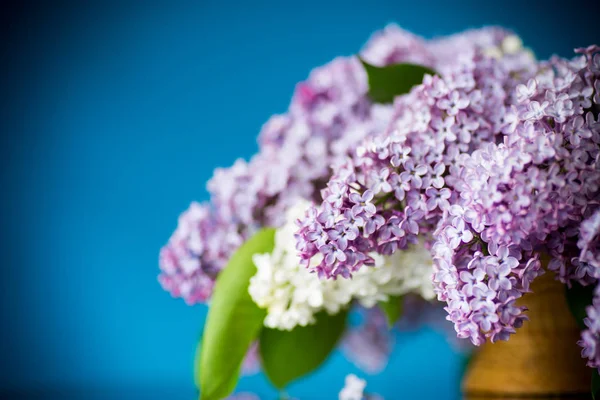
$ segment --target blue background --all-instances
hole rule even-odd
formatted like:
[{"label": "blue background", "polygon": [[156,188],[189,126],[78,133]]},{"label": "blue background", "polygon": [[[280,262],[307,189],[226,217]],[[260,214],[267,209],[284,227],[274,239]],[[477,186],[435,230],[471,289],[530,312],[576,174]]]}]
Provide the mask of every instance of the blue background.
[{"label": "blue background", "polygon": [[[363,2],[313,0],[285,3],[206,1],[188,2],[131,2],[82,5],[77,2],[3,4],[1,15],[0,150],[2,203],[1,354],[0,390],[16,397],[38,393],[40,398],[131,398],[192,399],[195,395],[191,371],[195,344],[203,324],[205,306],[189,307],[162,291],[156,280],[158,250],[175,228],[177,215],[194,199],[206,199],[205,183],[216,166],[229,166],[238,156],[247,158],[256,151],[256,134],[271,114],[285,111],[296,82],[306,78],[311,68],[325,63],[336,56],[355,53],[372,32],[392,21],[426,37],[489,24],[501,24],[516,30],[541,59],[553,53],[570,56],[572,48],[598,42],[596,2],[464,1],[375,1]],[[383,374],[369,378],[369,389],[391,398],[458,399],[458,377],[461,360],[439,334],[425,330],[401,335],[392,362]],[[335,398],[347,372],[359,372],[337,353],[322,370],[289,389],[299,399]],[[277,396],[260,374],[240,381],[239,389],[256,391],[269,400]]]}]

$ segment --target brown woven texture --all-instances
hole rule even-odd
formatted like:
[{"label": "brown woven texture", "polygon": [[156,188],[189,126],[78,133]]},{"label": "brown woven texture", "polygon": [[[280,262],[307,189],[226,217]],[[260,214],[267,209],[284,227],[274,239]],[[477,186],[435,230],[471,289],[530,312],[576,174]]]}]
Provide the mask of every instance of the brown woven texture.
[{"label": "brown woven texture", "polygon": [[[475,400],[498,397],[515,399],[540,398],[580,398],[583,393],[589,399],[591,376],[591,369],[585,366],[585,361],[580,357],[581,349],[576,343],[579,339],[579,330],[567,306],[564,285],[554,280],[554,273],[546,273],[534,281],[531,293],[520,299],[520,304],[528,307],[529,320],[507,342],[486,343],[479,350],[469,365],[462,384],[463,392],[467,400]],[[580,395],[575,397],[567,395]]]}]

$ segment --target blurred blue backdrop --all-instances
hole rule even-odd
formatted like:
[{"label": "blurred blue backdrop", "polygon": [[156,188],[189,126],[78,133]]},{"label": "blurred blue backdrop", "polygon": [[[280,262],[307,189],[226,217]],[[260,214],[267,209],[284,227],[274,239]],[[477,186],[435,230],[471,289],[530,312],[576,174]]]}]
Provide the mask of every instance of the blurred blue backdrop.
[{"label": "blurred blue backdrop", "polygon": [[[538,56],[570,55],[573,48],[599,41],[595,2],[370,1],[366,2],[307,0],[300,2],[141,2],[28,2],[2,3],[0,105],[3,266],[0,284],[2,323],[0,390],[43,397],[193,399],[192,359],[205,314],[205,306],[189,307],[162,291],[156,280],[158,251],[175,227],[177,215],[194,199],[206,199],[205,184],[215,167],[230,165],[236,158],[252,156],[259,127],[273,113],[285,111],[296,82],[305,78],[311,69],[337,56],[355,53],[372,32],[393,21],[426,37],[494,23],[515,29]],[[392,361],[383,374],[369,378],[371,390],[393,399],[457,399],[460,359],[439,334],[426,330],[401,335]],[[346,373],[359,371],[337,354],[319,372],[291,387],[289,393],[301,399],[334,399]],[[242,379],[238,389],[255,391],[268,400],[277,396],[261,375]]]}]

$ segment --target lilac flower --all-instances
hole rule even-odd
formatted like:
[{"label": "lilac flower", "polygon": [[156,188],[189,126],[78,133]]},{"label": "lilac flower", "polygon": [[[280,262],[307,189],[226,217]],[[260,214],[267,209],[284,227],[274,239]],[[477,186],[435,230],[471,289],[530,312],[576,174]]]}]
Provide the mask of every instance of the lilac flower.
[{"label": "lilac flower", "polygon": [[[313,230],[307,235],[308,243],[306,244],[314,244],[314,246],[319,247],[324,246],[327,242],[329,238],[328,233],[321,227],[317,225],[314,230]],[[304,249],[310,248],[309,246],[305,246]]]},{"label": "lilac flower", "polygon": [[241,243],[241,238],[237,233],[228,231],[229,226],[221,221],[210,209],[207,205],[192,203],[189,209],[180,216],[178,226],[166,246],[161,249],[159,262],[161,270],[159,281],[165,290],[169,291],[174,297],[182,297],[189,304],[204,301],[210,297],[214,285],[214,281],[224,257],[221,251],[228,253]]},{"label": "lilac flower", "polygon": [[529,292],[531,282],[536,278],[544,273],[541,266],[541,262],[535,257],[529,260],[523,269],[519,272],[519,276],[524,292]]},{"label": "lilac flower", "polygon": [[527,120],[538,120],[545,115],[545,111],[549,104],[549,102],[545,101],[541,104],[536,101],[532,101],[528,104],[526,112],[525,111],[522,117]]},{"label": "lilac flower", "polygon": [[[550,261],[545,268],[566,283],[574,281],[583,285],[596,284],[600,276],[600,166],[600,130],[594,114],[600,109],[590,90],[595,83],[600,72],[594,69],[595,46],[583,51],[586,56],[572,61],[556,58],[540,63],[534,68],[527,68],[501,108],[494,102],[485,103],[497,112],[488,119],[479,119],[480,127],[489,127],[496,132],[495,140],[479,142],[472,152],[459,149],[458,161],[450,167],[444,181],[451,191],[450,205],[436,228],[435,252],[437,271],[434,277],[438,298],[447,302],[448,318],[453,322],[459,337],[469,337],[476,345],[485,340],[505,340],[519,328],[527,318],[522,307],[515,306],[515,300],[531,291],[531,282],[545,272],[540,260],[543,253],[550,255]],[[589,359],[589,366],[600,367],[600,358],[596,354],[600,338],[596,312],[592,307],[589,311],[588,329],[582,336],[583,356]],[[485,277],[480,281],[474,278],[473,271],[485,270]],[[495,92],[502,88],[490,81],[489,88]],[[469,232],[463,241],[462,232]]]},{"label": "lilac flower", "polygon": [[406,190],[410,190],[410,186],[402,181],[399,175],[394,173],[391,176],[389,181],[394,191],[394,197],[399,201],[403,201],[406,196]]},{"label": "lilac flower", "polygon": [[592,304],[586,308],[587,317],[583,320],[587,328],[581,332],[581,340],[577,343],[582,347],[581,356],[588,360],[588,366],[593,368],[600,369],[600,286],[597,286],[594,292],[594,296]]},{"label": "lilac flower", "polygon": [[429,212],[437,208],[441,210],[447,209],[450,205],[448,200],[451,196],[451,192],[449,188],[444,188],[440,190],[431,187],[426,189],[425,193],[428,198],[427,203],[427,208]]},{"label": "lilac flower", "polygon": [[391,192],[392,188],[388,180],[390,174],[390,170],[386,168],[382,168],[379,172],[374,171],[370,174],[372,182],[372,190],[376,195],[380,192]]},{"label": "lilac flower", "polygon": [[487,265],[487,274],[489,278],[488,282],[489,288],[495,291],[501,290],[510,290],[512,286],[510,281],[509,276],[512,271],[510,264],[505,262],[506,263],[497,264],[491,263]]},{"label": "lilac flower", "polygon": [[507,325],[511,325],[515,318],[521,314],[521,309],[515,305],[515,298],[509,298],[503,303],[498,306],[498,310],[499,320],[503,323]]},{"label": "lilac flower", "polygon": [[590,86],[587,86],[582,83],[580,85],[575,85],[570,89],[568,94],[569,98],[573,101],[573,107],[578,110],[582,111],[583,109],[587,109],[591,107],[593,103],[592,96],[594,92],[594,88]]},{"label": "lilac flower", "polygon": [[484,305],[482,305],[477,309],[473,312],[472,320],[480,327],[483,332],[489,332],[492,328],[492,324],[493,324],[499,321],[499,318],[493,303],[488,302]]},{"label": "lilac flower", "polygon": [[464,284],[462,290],[466,296],[474,296],[474,288],[479,287],[481,291],[485,289],[483,281],[486,276],[486,274],[484,270],[480,268],[475,268],[472,272],[464,271],[460,271],[460,279]]},{"label": "lilac flower", "polygon": [[358,193],[351,193],[349,196],[349,200],[354,203],[352,210],[353,213],[358,214],[364,213],[367,215],[372,215],[376,213],[376,209],[375,205],[371,202],[374,198],[374,194],[372,190],[367,190],[361,195]]},{"label": "lilac flower", "polygon": [[427,173],[427,167],[423,164],[415,166],[414,161],[411,159],[404,164],[404,171],[400,175],[400,181],[408,187],[411,187],[417,189],[421,188],[422,184],[422,179],[421,177]]},{"label": "lilac flower", "polygon": [[469,99],[461,97],[460,92],[455,90],[451,92],[448,98],[443,98],[438,101],[438,107],[441,109],[447,111],[448,115],[453,116],[457,115],[459,111],[466,108],[469,104]]},{"label": "lilac flower", "polygon": [[[407,60],[433,67],[439,74],[427,77],[407,94],[396,98],[393,105],[372,105],[367,95],[368,81],[358,58],[340,58],[312,72],[308,80],[298,85],[287,114],[270,118],[259,136],[260,152],[249,161],[238,161],[230,168],[217,170],[208,187],[211,197],[210,205],[193,205],[183,216],[160,256],[160,283],[175,296],[192,303],[209,299],[216,276],[239,245],[261,226],[280,226],[283,213],[297,196],[316,202],[298,224],[297,247],[303,265],[307,265],[319,253],[323,260],[315,269],[322,277],[348,277],[357,270],[373,264],[372,252],[388,255],[405,249],[412,243],[423,240],[435,258],[434,284],[438,299],[447,303],[448,318],[454,325],[458,337],[469,338],[474,344],[507,339],[519,329],[527,318],[524,308],[516,306],[516,300],[530,292],[532,281],[547,270],[567,284],[597,285],[600,272],[600,47],[594,46],[577,50],[578,56],[570,61],[556,57],[536,63],[526,52],[501,45],[509,33],[501,30],[481,30],[429,42],[397,29],[385,29],[363,50],[363,57],[377,66]],[[600,295],[596,293],[580,343],[591,367],[600,368]],[[550,256],[550,262],[542,267],[543,254]]]},{"label": "lilac flower", "polygon": [[453,126],[453,131],[456,136],[463,143],[469,143],[471,139],[471,136],[479,126],[479,122],[475,119],[471,119],[467,113],[459,112],[456,118],[456,122]]},{"label": "lilac flower", "polygon": [[335,242],[338,248],[343,251],[348,247],[348,240],[352,240],[356,239],[357,235],[357,229],[352,225],[342,222],[336,225],[333,229],[329,231],[329,238],[334,242]]},{"label": "lilac flower", "polygon": [[377,231],[378,229],[384,225],[385,221],[385,220],[382,216],[378,215],[373,215],[372,217],[368,218],[365,224],[364,229],[364,233],[368,235],[370,235]]},{"label": "lilac flower", "polygon": [[526,84],[518,84],[516,88],[517,102],[522,103],[529,99],[535,95],[537,90],[537,83],[534,79],[530,79]]},{"label": "lilac flower", "polygon": [[[323,202],[316,207],[316,216],[330,207],[337,209],[336,216],[352,214],[363,219],[355,239],[340,238],[340,228],[331,222],[339,219],[307,217],[301,224],[297,236],[299,253],[305,264],[319,252],[326,258],[315,270],[330,278],[339,273],[350,273],[370,263],[370,251],[387,255],[402,250],[422,237],[439,237],[457,247],[464,245],[479,246],[481,239],[474,234],[483,231],[487,223],[478,211],[469,206],[453,218],[451,230],[437,230],[439,223],[446,220],[451,205],[462,199],[453,194],[456,187],[479,188],[485,185],[477,179],[462,175],[460,171],[464,164],[463,155],[469,155],[485,143],[500,143],[504,135],[512,135],[512,127],[518,125],[519,113],[513,111],[514,91],[517,85],[531,79],[535,64],[532,59],[518,51],[499,60],[483,56],[479,43],[458,57],[461,52],[444,53],[436,42],[436,51],[444,54],[444,63],[438,66],[439,76],[427,77],[407,95],[396,98],[387,128],[363,141],[351,156],[336,166],[327,187],[347,187],[350,191],[332,200],[327,189],[323,194]],[[335,241],[335,246],[314,246],[311,241],[319,231],[332,232],[330,238]],[[458,279],[458,273],[440,267],[436,272],[436,278],[448,283]],[[496,296],[495,291],[482,289],[478,298],[488,301]],[[502,187],[497,187],[486,202],[491,203],[502,198]],[[503,40],[504,35],[497,30],[492,39],[486,35],[485,45]],[[340,261],[332,255],[333,247],[345,253],[346,261]],[[495,120],[506,121],[499,131],[494,131]],[[503,221],[497,228],[507,230],[510,220]],[[498,116],[498,109],[511,111],[510,118],[505,118],[508,113]],[[469,48],[468,44],[456,37],[459,47]],[[440,245],[440,254],[453,254],[455,249],[442,250]],[[482,165],[491,164],[497,157],[477,164]],[[465,189],[461,195],[469,195]]]},{"label": "lilac flower", "polygon": [[357,236],[359,233],[358,228],[364,226],[365,222],[364,218],[358,213],[355,212],[351,209],[344,211],[344,217],[347,223],[353,230],[356,234]]},{"label": "lilac flower", "polygon": [[443,176],[446,170],[446,167],[444,163],[439,162],[434,166],[430,176],[428,176],[429,180],[427,186],[431,185],[433,188],[440,189],[444,187],[445,183],[444,176]]},{"label": "lilac flower", "polygon": [[410,206],[405,209],[405,216],[400,225],[402,229],[415,235],[419,233],[419,226],[418,221],[423,218],[424,214],[422,210],[418,209],[414,209]]},{"label": "lilac flower", "polygon": [[411,147],[401,147],[398,149],[394,149],[393,156],[392,156],[390,161],[392,166],[397,167],[398,167],[402,165],[409,159],[409,155],[411,151]]},{"label": "lilac flower", "polygon": [[318,212],[317,221],[323,224],[327,229],[333,226],[339,214],[339,210],[327,202],[319,214]]},{"label": "lilac flower", "polygon": [[[308,79],[298,84],[287,112],[270,118],[261,130],[259,137],[259,152],[248,161],[237,160],[230,168],[218,168],[207,185],[210,196],[210,204],[205,205],[208,214],[184,233],[180,226],[160,254],[161,274],[158,281],[174,296],[183,297],[189,304],[206,301],[210,297],[215,278],[241,243],[262,226],[282,226],[286,209],[299,197],[310,200],[317,200],[331,174],[330,166],[341,164],[363,139],[381,131],[387,123],[392,106],[373,105],[368,98],[368,80],[358,57],[340,58],[312,71]],[[377,66],[404,61],[433,66],[435,57],[426,48],[425,41],[405,32],[386,30],[376,41],[388,43],[377,52]],[[347,187],[342,181],[339,186],[329,185],[327,189],[329,201],[335,210],[322,216],[327,222],[327,229],[333,227],[341,199],[347,197]],[[321,247],[327,232],[310,233],[311,244],[306,244],[305,249]],[[350,180],[347,170],[336,168],[340,175]],[[373,43],[369,43],[364,51],[372,56]],[[404,41],[409,37],[415,40]]]},{"label": "lilac flower", "polygon": [[337,261],[342,261],[340,262],[346,261],[347,257],[343,250],[338,247],[333,243],[329,243],[319,248],[319,250],[326,256],[324,260],[327,265],[333,265]]},{"label": "lilac flower", "polygon": [[392,216],[379,230],[379,240],[386,241],[393,237],[397,238],[401,238],[405,236],[406,232],[400,227],[401,222],[400,218],[396,216]]},{"label": "lilac flower", "polygon": [[455,118],[451,115],[443,119],[436,119],[432,121],[432,125],[437,131],[446,141],[451,142],[457,139],[454,128],[455,122]]},{"label": "lilac flower", "polygon": [[565,132],[570,135],[569,139],[570,143],[574,146],[579,146],[583,139],[590,139],[593,135],[587,124],[582,116],[576,116],[566,128]]},{"label": "lilac flower", "polygon": [[330,203],[332,207],[338,208],[340,207],[345,196],[347,189],[346,185],[334,183],[328,187],[328,195],[325,200]]},{"label": "lilac flower", "polygon": [[455,226],[449,226],[445,229],[444,233],[449,242],[449,243],[452,248],[456,248],[462,243],[469,243],[474,238],[473,234],[465,225],[464,220],[459,220]]}]

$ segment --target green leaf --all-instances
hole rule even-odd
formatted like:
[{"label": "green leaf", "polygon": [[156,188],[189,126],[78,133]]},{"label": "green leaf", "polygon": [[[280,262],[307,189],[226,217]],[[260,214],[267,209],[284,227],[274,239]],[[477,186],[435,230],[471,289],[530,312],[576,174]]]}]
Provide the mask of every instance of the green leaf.
[{"label": "green leaf", "polygon": [[591,383],[591,390],[592,398],[595,400],[600,399],[600,377],[597,369],[595,368],[594,367]]},{"label": "green leaf", "polygon": [[402,296],[392,296],[385,302],[379,302],[379,306],[384,313],[385,314],[389,329],[393,327],[393,326],[400,317],[402,313],[403,309]]},{"label": "green leaf", "polygon": [[318,368],[327,358],[334,349],[345,329],[346,323],[347,311],[340,311],[337,315],[332,315],[322,312],[316,315],[316,324],[303,327],[298,326],[291,331],[285,331],[267,328],[263,329],[259,341],[259,350],[262,361],[262,366],[265,373],[274,386],[281,389],[287,386],[290,382],[307,374]]},{"label": "green leaf", "polygon": [[571,288],[566,287],[566,297],[569,309],[576,320],[579,327],[583,331],[586,327],[583,321],[586,316],[586,307],[592,304],[594,287],[592,285],[584,286],[577,283],[573,283]]},{"label": "green leaf", "polygon": [[251,257],[257,253],[266,253],[272,251],[274,244],[274,229],[263,229],[243,244],[231,258],[227,265],[217,278],[204,330],[200,354],[196,361],[195,369],[199,375],[201,400],[213,400],[225,398],[234,390],[244,357],[251,344],[258,336],[262,327],[266,312],[255,304],[248,293],[249,279],[257,272]]},{"label": "green leaf", "polygon": [[409,92],[413,86],[421,84],[425,74],[436,75],[435,71],[420,65],[405,63],[392,65],[381,67],[371,65],[361,59],[361,61],[366,71],[368,77],[369,89],[368,94],[372,101],[376,103],[391,103],[395,97]]}]

